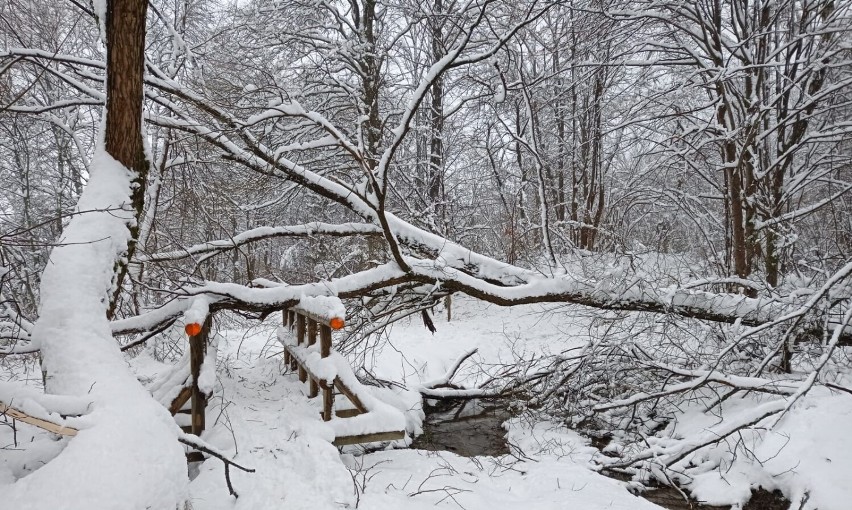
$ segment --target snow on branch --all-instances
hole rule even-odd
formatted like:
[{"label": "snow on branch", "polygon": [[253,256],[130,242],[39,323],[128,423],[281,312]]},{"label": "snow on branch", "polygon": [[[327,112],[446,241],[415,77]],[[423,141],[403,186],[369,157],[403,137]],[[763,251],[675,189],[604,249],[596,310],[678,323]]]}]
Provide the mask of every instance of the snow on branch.
[{"label": "snow on branch", "polygon": [[[183,289],[184,296],[146,314],[112,322],[113,334],[123,334],[150,331],[175,321],[191,305],[186,298],[203,295],[208,296],[211,312],[220,309],[234,309],[266,313],[296,305],[303,297],[320,296],[335,296],[343,299],[360,297],[377,290],[407,283],[420,283],[438,285],[449,292],[461,292],[485,301],[504,306],[538,303],[572,303],[601,309],[672,314],[715,322],[734,323],[756,327],[743,335],[753,334],[769,325],[790,321],[800,321],[813,309],[821,294],[817,293],[802,303],[792,298],[751,298],[737,294],[715,293],[676,287],[656,288],[647,283],[628,280],[620,284],[607,280],[580,280],[570,276],[550,277],[526,273],[524,283],[509,286],[492,282],[449,266],[444,258],[433,260],[406,257],[410,269],[407,273],[393,262],[340,278],[301,285],[280,285],[257,288],[231,283],[209,282],[203,285]],[[852,264],[831,278],[826,288],[843,279],[852,268]],[[493,266],[495,276],[499,269]],[[510,270],[508,274],[521,275]]]},{"label": "snow on branch", "polygon": [[64,417],[73,416],[81,416],[87,414],[92,409],[92,400],[87,398],[74,396],[47,394],[39,392],[27,387],[5,382],[0,382],[0,401],[13,405],[20,410],[36,418],[64,425]]},{"label": "snow on branch", "polygon": [[414,389],[425,398],[436,399],[470,399],[496,397],[504,395],[505,391],[501,389],[477,388],[464,388],[452,383],[453,379],[464,362],[469,359],[478,352],[478,348],[473,348],[462,354],[452,365],[442,377],[426,382]]},{"label": "snow on branch", "polygon": [[533,276],[526,283],[509,287],[497,285],[450,267],[443,267],[430,261],[412,259],[408,262],[416,276],[441,283],[446,288],[464,293],[502,306],[548,302],[566,302],[604,309],[673,313],[683,316],[719,322],[733,323],[738,320],[747,325],[762,324],[789,310],[793,303],[781,303],[775,299],[753,298],[732,294],[718,294],[673,288],[659,289],[643,284],[613,285],[609,282],[580,281],[570,276],[560,277]]},{"label": "snow on branch", "polygon": [[659,441],[655,438],[648,438],[654,441],[647,449],[625,460],[602,460],[608,468],[626,467],[642,461],[653,461],[667,467],[671,467],[691,454],[709,445],[715,444],[740,431],[756,425],[768,418],[781,412],[785,407],[786,402],[782,399],[769,401],[747,409],[734,416],[730,416],[715,426],[708,429],[701,434],[683,440]]},{"label": "snow on branch", "polygon": [[0,357],[11,355],[30,354],[39,352],[39,348],[31,343],[21,346],[15,345],[1,349],[0,350]]},{"label": "snow on branch", "polygon": [[218,240],[201,243],[182,249],[146,255],[140,255],[136,257],[135,262],[161,262],[171,260],[177,260],[196,255],[227,251],[249,243],[279,237],[308,237],[316,235],[338,236],[377,235],[381,234],[381,230],[373,225],[362,223],[355,223],[333,224],[317,222],[300,225],[274,227],[270,226],[258,227],[238,234],[229,239]]},{"label": "snow on branch", "polygon": [[478,348],[472,348],[463,354],[457,359],[443,377],[426,382],[422,385],[424,389],[432,389],[440,387],[446,387],[450,385],[451,381],[465,361],[478,352]]}]

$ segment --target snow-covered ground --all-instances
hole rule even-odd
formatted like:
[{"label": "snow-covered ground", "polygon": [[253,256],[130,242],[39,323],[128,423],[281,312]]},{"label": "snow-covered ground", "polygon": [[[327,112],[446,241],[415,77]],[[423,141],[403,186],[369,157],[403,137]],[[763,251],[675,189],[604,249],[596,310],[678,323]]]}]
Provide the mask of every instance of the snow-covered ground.
[{"label": "snow-covered ground", "polygon": [[[257,471],[249,474],[231,468],[231,480],[240,498],[229,496],[222,463],[214,458],[191,467],[190,497],[193,510],[289,508],[318,510],[342,508],[383,509],[448,507],[468,510],[535,509],[651,509],[660,507],[629,493],[625,484],[596,473],[601,458],[584,438],[556,423],[511,419],[505,426],[511,454],[469,458],[450,453],[399,448],[364,454],[350,446],[342,453],[330,443],[334,431],[319,418],[320,402],[307,400],[307,389],[292,373],[283,373],[282,349],[275,339],[275,318],[269,324],[251,329],[224,329],[217,332],[219,345],[217,380],[208,411],[205,440],[233,456],[236,461]],[[818,389],[806,398],[774,430],[737,434],[715,448],[702,451],[694,459],[711,467],[693,479],[690,487],[700,499],[717,504],[732,504],[745,499],[756,482],[768,489],[781,488],[792,501],[807,499],[804,509],[845,510],[852,499],[852,487],[843,479],[852,469],[852,443],[847,436],[852,420],[852,398]],[[506,364],[584,344],[589,321],[562,308],[537,305],[503,308],[457,297],[453,305],[453,321],[447,323],[444,310],[435,310],[435,335],[426,330],[419,315],[395,324],[384,339],[371,349],[366,364],[373,374],[382,379],[401,381],[411,387],[442,377],[461,355],[478,348],[453,380],[470,386],[482,380],[482,369],[493,371]],[[49,460],[74,438],[57,440],[29,426],[19,425],[16,448],[10,428],[0,426],[0,487],[30,473]],[[719,422],[714,417],[687,409],[664,433],[674,437],[707,432]],[[133,369],[145,383],[170,368],[144,353],[130,361]],[[36,386],[37,374],[20,374],[14,384]],[[733,443],[745,444],[749,455],[731,456]],[[648,438],[665,449],[667,438]],[[416,423],[419,413],[414,407],[408,415]],[[743,401],[732,401],[730,405],[749,405]]]},{"label": "snow-covered ground", "polygon": [[[213,458],[201,464],[190,487],[193,510],[286,508],[311,510],[341,508],[381,509],[450,507],[471,510],[517,509],[522,506],[538,509],[647,509],[660,508],[629,493],[621,483],[596,474],[588,464],[594,452],[578,435],[549,424],[530,425],[514,419],[508,427],[514,453],[505,456],[468,458],[449,453],[397,448],[368,454],[339,453],[329,442],[330,430],[319,418],[320,403],[307,400],[306,389],[293,374],[282,374],[281,349],[273,342],[271,330],[224,331],[220,340],[219,385],[209,411],[205,439],[224,450],[236,453],[235,461],[256,469],[255,474],[231,470],[232,481],[240,497],[235,501],[227,492],[222,463]],[[418,320],[396,325],[391,334],[391,345],[376,354],[376,373],[389,377],[405,374],[409,384],[443,374],[457,357],[472,347],[480,347],[483,356],[477,361],[489,363],[511,355],[513,343],[528,338],[539,343],[528,348],[544,348],[559,329],[558,325],[542,324],[543,332],[530,331],[530,321],[541,321],[541,316],[518,308],[495,310],[469,302],[454,310],[455,318],[450,324],[436,322],[439,331],[433,337]],[[150,375],[157,371],[157,363],[145,358],[134,362],[140,371]]]}]

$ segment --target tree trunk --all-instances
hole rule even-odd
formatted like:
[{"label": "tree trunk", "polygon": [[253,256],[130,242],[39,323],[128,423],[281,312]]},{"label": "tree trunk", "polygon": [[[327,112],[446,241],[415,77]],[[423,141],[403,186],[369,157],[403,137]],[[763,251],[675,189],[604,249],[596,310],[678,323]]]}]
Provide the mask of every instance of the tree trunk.
[{"label": "tree trunk", "polygon": [[[438,77],[433,83],[431,89],[431,104],[430,113],[431,135],[428,174],[428,193],[430,204],[435,216],[435,225],[446,235],[446,213],[443,203],[443,139],[444,124],[443,89],[443,77]],[[433,62],[437,62],[444,57],[442,27],[443,19],[441,15],[442,7],[442,0],[435,0],[432,20],[431,35],[432,54]]]},{"label": "tree trunk", "polygon": [[[128,367],[113,336],[106,313],[113,307],[109,300],[112,288],[125,268],[118,262],[125,258],[131,236],[129,226],[136,221],[143,194],[133,183],[145,174],[133,171],[144,163],[141,135],[142,72],[146,2],[142,0],[113,0],[108,3],[108,30],[107,100],[105,148],[98,148],[91,163],[89,179],[76,207],[79,213],[71,217],[42,274],[40,316],[32,331],[32,339],[40,344],[46,376],[46,392],[90,400],[85,430],[81,430],[57,456],[4,490],[3,507],[35,509],[78,508],[109,510],[176,509],[186,501],[188,482],[183,448],[177,440],[178,429],[166,408],[154,400]],[[116,158],[129,158],[131,168]]]},{"label": "tree trunk", "polygon": [[[106,152],[133,173],[132,180],[131,204],[137,220],[129,226],[131,235],[125,260],[130,260],[135,250],[139,230],[138,226],[143,214],[149,163],[145,154],[143,142],[142,119],[144,60],[147,0],[113,0],[107,2],[106,23],[107,63],[107,89],[104,144]],[[108,312],[110,318],[114,315],[123,280],[127,272],[127,264],[122,262],[117,266],[115,287]]]}]

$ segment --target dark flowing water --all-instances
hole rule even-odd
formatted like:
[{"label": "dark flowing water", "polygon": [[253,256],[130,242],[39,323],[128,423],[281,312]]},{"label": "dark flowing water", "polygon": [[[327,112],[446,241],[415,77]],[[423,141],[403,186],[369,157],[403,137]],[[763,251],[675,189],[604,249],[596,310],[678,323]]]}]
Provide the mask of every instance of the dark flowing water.
[{"label": "dark flowing water", "polygon": [[426,407],[426,419],[423,425],[423,434],[417,437],[412,444],[412,448],[433,451],[450,451],[463,456],[497,456],[510,453],[505,438],[505,431],[501,424],[510,417],[509,413],[497,407],[484,407],[474,401],[460,407]]}]

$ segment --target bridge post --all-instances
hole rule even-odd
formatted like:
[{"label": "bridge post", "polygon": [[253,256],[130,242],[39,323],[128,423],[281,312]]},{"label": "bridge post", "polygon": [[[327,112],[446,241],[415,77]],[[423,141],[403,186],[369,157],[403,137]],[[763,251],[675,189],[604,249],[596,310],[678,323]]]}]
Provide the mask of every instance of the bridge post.
[{"label": "bridge post", "polygon": [[[296,314],[296,335],[297,345],[301,346],[305,342],[306,324],[306,317],[301,314]],[[304,367],[300,363],[298,367],[298,372],[299,380],[304,383],[307,379],[307,373]]]},{"label": "bridge post", "polygon": [[[292,330],[296,322],[297,315],[295,311],[291,309],[287,310],[288,320],[288,326],[290,330]],[[291,357],[290,364],[290,370],[295,372],[298,368],[298,363],[295,357]]]},{"label": "bridge post", "polygon": [[[334,396],[333,393],[333,384],[329,380],[323,387],[323,410],[322,415],[324,421],[330,421],[332,417]],[[322,359],[330,356],[332,335],[330,326],[327,324],[320,324],[320,351]]]},{"label": "bridge post", "polygon": [[[285,329],[290,327],[289,321],[290,314],[288,309],[284,308],[282,311],[282,325]],[[285,348],[284,353],[284,360],[285,368],[291,366],[291,356],[289,352]]]},{"label": "bridge post", "polygon": [[199,333],[193,336],[189,336],[190,356],[190,371],[192,380],[191,401],[191,425],[190,432],[199,437],[205,428],[205,416],[207,401],[207,397],[200,389],[198,385],[198,380],[200,375],[200,371],[206,356],[209,333],[212,325],[212,315],[208,315]]},{"label": "bridge post", "polygon": [[[317,338],[317,323],[314,319],[308,318],[307,327],[307,340],[308,346],[315,345]],[[315,398],[318,394],[318,386],[317,382],[314,378],[310,378],[309,387],[309,398]]]}]

